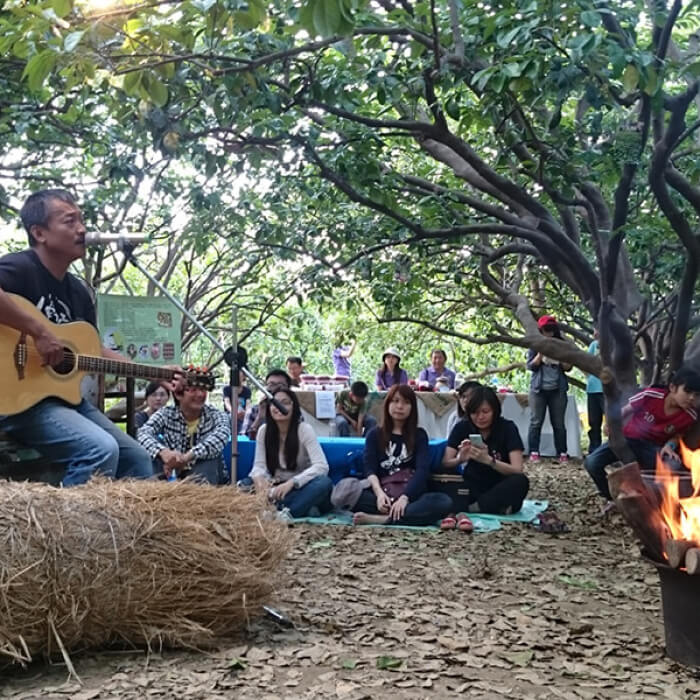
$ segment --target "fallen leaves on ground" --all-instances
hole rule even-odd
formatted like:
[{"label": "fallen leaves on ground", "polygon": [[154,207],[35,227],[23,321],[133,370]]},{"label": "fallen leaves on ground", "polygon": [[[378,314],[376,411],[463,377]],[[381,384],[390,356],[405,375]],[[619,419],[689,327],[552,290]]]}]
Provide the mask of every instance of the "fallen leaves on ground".
[{"label": "fallen leaves on ground", "polygon": [[699,696],[700,671],[679,666],[665,656],[658,581],[654,568],[641,558],[634,537],[618,516],[605,520],[598,518],[599,502],[579,461],[561,465],[543,462],[530,469],[532,497],[548,499],[572,531],[558,536],[543,535],[522,524],[504,524],[500,531],[478,535],[449,532],[297,525],[298,541],[282,572],[273,606],[295,623],[289,630],[264,617],[253,623],[247,635],[206,653],[180,651],[158,653],[118,652],[89,653],[73,659],[82,685],[69,681],[65,667],[35,665],[25,671],[4,672],[0,680],[0,698],[70,698],[78,700],[163,698],[196,699],[339,698],[354,700],[390,695],[402,698],[447,698],[590,699],[656,697],[674,700]]}]

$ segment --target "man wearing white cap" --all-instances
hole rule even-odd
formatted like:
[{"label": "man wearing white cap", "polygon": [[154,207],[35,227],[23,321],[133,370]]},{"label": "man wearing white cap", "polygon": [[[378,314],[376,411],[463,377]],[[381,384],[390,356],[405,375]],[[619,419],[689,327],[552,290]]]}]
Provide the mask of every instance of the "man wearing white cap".
[{"label": "man wearing white cap", "polygon": [[375,382],[377,390],[381,391],[385,391],[395,384],[408,384],[408,376],[406,371],[400,367],[400,354],[395,348],[391,347],[385,350],[382,356],[382,364],[376,373]]}]

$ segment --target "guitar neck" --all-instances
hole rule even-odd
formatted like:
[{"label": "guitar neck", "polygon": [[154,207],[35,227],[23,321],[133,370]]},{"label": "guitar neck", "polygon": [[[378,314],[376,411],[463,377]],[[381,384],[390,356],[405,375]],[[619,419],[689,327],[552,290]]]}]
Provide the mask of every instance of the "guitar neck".
[{"label": "guitar neck", "polygon": [[78,369],[89,373],[108,374],[119,376],[157,380],[169,380],[173,379],[175,373],[172,369],[147,365],[136,364],[129,362],[104,358],[100,357],[78,354]]}]

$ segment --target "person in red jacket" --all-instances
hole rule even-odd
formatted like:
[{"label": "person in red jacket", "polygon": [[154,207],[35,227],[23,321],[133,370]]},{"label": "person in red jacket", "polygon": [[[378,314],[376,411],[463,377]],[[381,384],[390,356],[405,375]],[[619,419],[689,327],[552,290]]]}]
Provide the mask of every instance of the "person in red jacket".
[{"label": "person in red jacket", "polygon": [[[686,366],[678,369],[671,378],[668,387],[652,386],[642,390],[630,398],[622,413],[624,425],[623,431],[627,444],[635,455],[642,472],[655,472],[658,453],[678,458],[675,453],[676,441],[697,419],[697,403],[700,398],[700,373]],[[600,494],[611,502],[605,467],[619,459],[608,444],[604,443],[584,460],[584,465],[597,487]]]}]

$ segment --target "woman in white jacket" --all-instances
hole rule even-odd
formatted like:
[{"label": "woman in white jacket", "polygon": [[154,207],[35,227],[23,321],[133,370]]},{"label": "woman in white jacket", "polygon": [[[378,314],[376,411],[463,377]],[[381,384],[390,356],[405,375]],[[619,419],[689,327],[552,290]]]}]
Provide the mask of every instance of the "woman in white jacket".
[{"label": "woman in white jacket", "polygon": [[305,517],[315,508],[321,513],[331,510],[330,495],[332,483],[328,475],[328,463],[311,426],[301,421],[301,412],[297,397],[292,390],[284,388],[277,391],[273,398],[287,410],[286,416],[270,403],[268,419],[257,434],[255,456],[251,475],[257,492],[267,493],[269,498],[279,509],[287,508],[292,518]]}]

